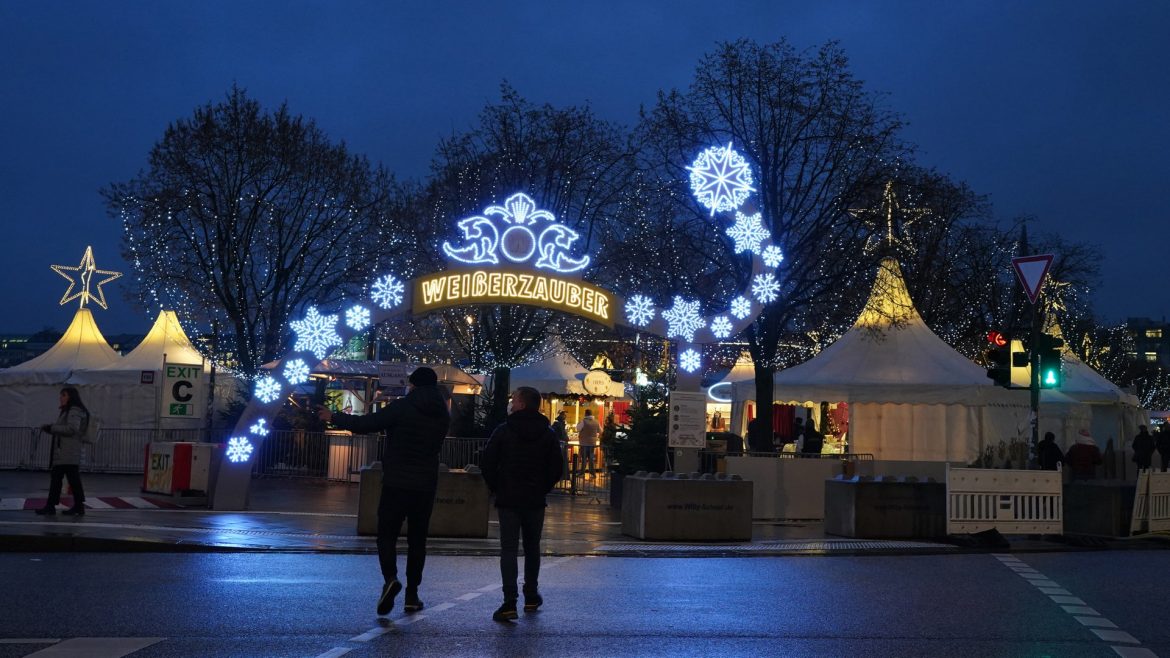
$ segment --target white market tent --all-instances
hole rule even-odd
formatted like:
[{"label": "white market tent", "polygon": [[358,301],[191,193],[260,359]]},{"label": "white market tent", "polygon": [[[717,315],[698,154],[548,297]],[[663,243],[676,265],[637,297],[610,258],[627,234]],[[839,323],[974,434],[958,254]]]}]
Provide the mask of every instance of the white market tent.
[{"label": "white market tent", "polygon": [[[869,300],[850,331],[808,361],[775,374],[774,400],[779,403],[802,404],[825,402],[848,402],[850,452],[872,454],[881,461],[971,463],[986,447],[1014,438],[1028,438],[1029,402],[1027,392],[1002,390],[987,379],[985,371],[942,341],[924,322],[912,303],[897,262],[889,257],[881,262]],[[1070,426],[1085,422],[1086,411],[1060,393],[1046,391],[1040,429],[1071,437]],[[733,429],[746,427],[746,405],[756,399],[754,381],[733,383]]]},{"label": "white market tent", "polygon": [[[566,395],[589,395],[584,388],[584,377],[589,371],[564,349],[556,349],[543,359],[528,365],[511,369],[509,386],[513,390],[521,386],[530,386],[543,394]],[[603,394],[608,397],[619,398],[624,397],[624,385],[620,382],[608,381],[608,390]]]}]

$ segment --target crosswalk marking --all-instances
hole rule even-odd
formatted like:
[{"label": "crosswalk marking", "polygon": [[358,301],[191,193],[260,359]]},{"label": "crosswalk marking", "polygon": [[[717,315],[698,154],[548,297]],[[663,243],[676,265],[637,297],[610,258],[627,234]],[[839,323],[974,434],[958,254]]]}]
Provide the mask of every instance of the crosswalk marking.
[{"label": "crosswalk marking", "polygon": [[121,658],[135,652],[167,639],[158,637],[142,638],[133,637],[113,638],[107,638],[85,637],[68,639],[49,647],[28,655],[26,658]]},{"label": "crosswalk marking", "polygon": [[114,506],[98,498],[92,497],[86,499],[85,504],[88,508],[95,509],[114,509]]},{"label": "crosswalk marking", "polygon": [[354,649],[347,647],[335,647],[324,653],[320,654],[315,658],[338,658]]},{"label": "crosswalk marking", "polygon": [[142,509],[155,509],[159,506],[141,497],[123,497],[122,499],[137,508]]},{"label": "crosswalk marking", "polygon": [[24,510],[25,498],[5,498],[0,500],[0,511]]}]

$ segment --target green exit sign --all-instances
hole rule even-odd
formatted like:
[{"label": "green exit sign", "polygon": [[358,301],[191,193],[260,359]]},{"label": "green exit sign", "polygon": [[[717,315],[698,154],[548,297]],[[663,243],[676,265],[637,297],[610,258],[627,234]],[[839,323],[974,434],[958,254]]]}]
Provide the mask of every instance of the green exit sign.
[{"label": "green exit sign", "polygon": [[171,403],[169,406],[169,415],[174,416],[187,416],[192,415],[192,405],[185,403]]}]

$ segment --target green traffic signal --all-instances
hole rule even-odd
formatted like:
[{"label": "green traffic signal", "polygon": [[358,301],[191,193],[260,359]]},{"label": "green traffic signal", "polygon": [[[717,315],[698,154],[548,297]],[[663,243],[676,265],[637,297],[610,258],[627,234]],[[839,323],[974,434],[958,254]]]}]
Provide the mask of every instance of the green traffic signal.
[{"label": "green traffic signal", "polygon": [[1055,389],[1060,388],[1062,381],[1062,370],[1061,349],[1064,345],[1064,341],[1060,338],[1046,334],[1039,334],[1036,339],[1034,348],[1038,354],[1039,358],[1041,388]]}]

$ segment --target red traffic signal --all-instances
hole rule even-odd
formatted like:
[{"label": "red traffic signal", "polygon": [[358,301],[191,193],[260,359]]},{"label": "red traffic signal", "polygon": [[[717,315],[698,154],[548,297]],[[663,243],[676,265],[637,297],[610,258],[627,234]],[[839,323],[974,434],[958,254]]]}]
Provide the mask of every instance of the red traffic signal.
[{"label": "red traffic signal", "polygon": [[1002,332],[995,330],[990,330],[987,335],[988,342],[998,347],[1003,347],[1007,345],[1008,341],[1007,337]]}]

